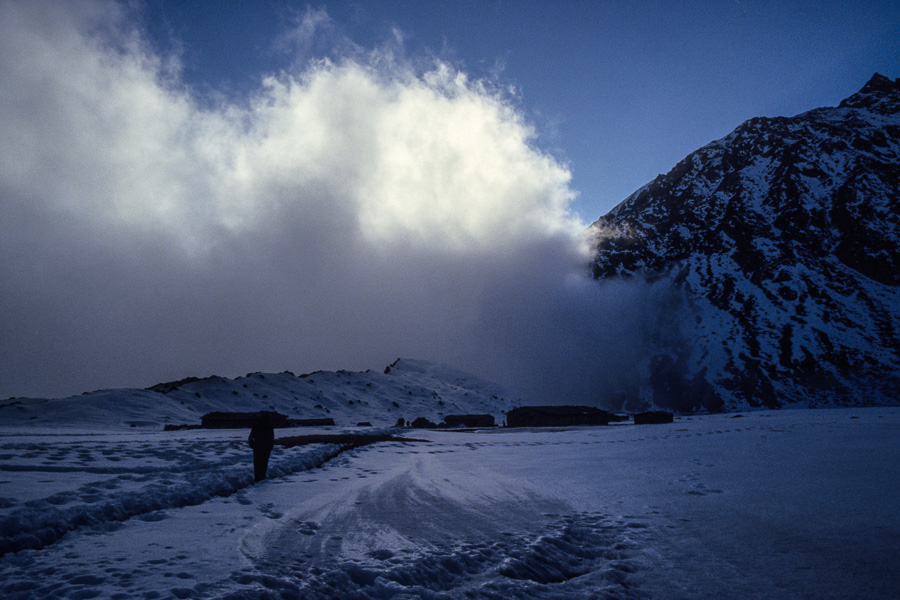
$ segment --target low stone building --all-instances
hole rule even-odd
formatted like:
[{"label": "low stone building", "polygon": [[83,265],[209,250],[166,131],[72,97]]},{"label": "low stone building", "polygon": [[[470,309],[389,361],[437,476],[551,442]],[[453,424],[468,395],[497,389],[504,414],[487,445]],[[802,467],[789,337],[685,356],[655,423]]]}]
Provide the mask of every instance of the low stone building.
[{"label": "low stone building", "polygon": [[425,417],[419,417],[415,418],[409,426],[413,428],[426,429],[432,429],[437,427],[437,425]]},{"label": "low stone building", "polygon": [[287,416],[273,411],[261,411],[259,412],[213,412],[205,414],[201,418],[201,427],[208,429],[230,429],[251,428],[260,417],[264,415],[268,415],[274,428],[278,428],[289,427],[289,420]]},{"label": "low stone building", "polygon": [[633,416],[634,425],[651,424],[659,424],[672,423],[674,420],[674,414],[664,411],[646,411],[648,412],[638,413]]},{"label": "low stone building", "polygon": [[488,427],[495,427],[495,420],[493,415],[487,414],[468,414],[464,415],[448,415],[444,417],[444,424],[448,427],[465,427],[469,428]]},{"label": "low stone building", "polygon": [[333,426],[336,422],[331,418],[291,419],[283,414],[272,411],[262,411],[258,412],[212,412],[201,416],[201,427],[208,429],[230,429],[251,428],[261,416],[268,415],[274,428],[282,428],[308,426]]},{"label": "low stone building", "polygon": [[334,419],[329,417],[327,418],[297,419],[289,419],[287,427],[308,427],[331,426],[335,425]]},{"label": "low stone building", "polygon": [[610,413],[594,407],[584,406],[527,406],[514,409],[507,413],[507,427],[559,427],[583,425],[608,425],[611,419]]}]

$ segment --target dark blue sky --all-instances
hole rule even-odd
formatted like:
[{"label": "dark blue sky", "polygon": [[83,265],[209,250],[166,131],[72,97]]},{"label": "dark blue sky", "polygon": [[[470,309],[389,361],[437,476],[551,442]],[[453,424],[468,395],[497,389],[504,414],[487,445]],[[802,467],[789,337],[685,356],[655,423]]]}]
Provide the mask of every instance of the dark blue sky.
[{"label": "dark blue sky", "polygon": [[[584,220],[593,220],[697,147],[727,134],[743,121],[755,116],[792,115],[818,106],[833,105],[860,88],[875,71],[893,78],[900,76],[900,2],[728,0],[683,2],[625,1],[395,1],[306,3],[284,0],[198,2],[149,0],[143,10],[146,26],[162,49],[180,48],[184,80],[200,93],[221,92],[236,98],[255,89],[263,75],[287,67],[298,57],[332,56],[346,50],[347,39],[367,50],[401,34],[407,56],[415,59],[435,55],[451,61],[473,77],[499,75],[502,82],[516,86],[521,108],[539,132],[538,144],[569,165],[579,197],[574,206]],[[315,43],[301,48],[288,43],[289,31],[311,10],[325,10],[332,21]]]}]

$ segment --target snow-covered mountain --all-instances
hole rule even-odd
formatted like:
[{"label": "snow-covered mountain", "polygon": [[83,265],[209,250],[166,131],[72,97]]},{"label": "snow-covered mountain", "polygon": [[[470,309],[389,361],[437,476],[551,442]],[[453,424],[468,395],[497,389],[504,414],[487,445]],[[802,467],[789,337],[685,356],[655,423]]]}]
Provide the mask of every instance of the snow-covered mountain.
[{"label": "snow-covered mountain", "polygon": [[643,277],[670,295],[671,304],[653,327],[640,389],[624,390],[623,399],[683,410],[754,407],[896,403],[900,400],[900,82],[876,74],[861,90],[834,107],[820,108],[792,117],[752,118],[724,138],[693,152],[669,172],[640,189],[593,225],[598,245],[592,272],[597,279]]},{"label": "snow-covered mountain", "polygon": [[377,427],[393,426],[400,418],[409,421],[421,416],[438,423],[448,414],[492,414],[499,425],[506,411],[521,403],[495,384],[457,370],[423,361],[399,359],[380,372],[321,371],[300,376],[289,373],[254,373],[232,379],[221,377],[193,378],[155,385],[148,389],[123,389],[101,390],[63,399],[11,399],[0,403],[0,418],[5,425],[58,426],[89,428],[94,427],[107,428],[112,423],[122,427],[161,427],[167,424],[199,424],[202,414],[219,411],[276,411],[296,419],[332,418],[337,426],[345,427],[366,421]]}]

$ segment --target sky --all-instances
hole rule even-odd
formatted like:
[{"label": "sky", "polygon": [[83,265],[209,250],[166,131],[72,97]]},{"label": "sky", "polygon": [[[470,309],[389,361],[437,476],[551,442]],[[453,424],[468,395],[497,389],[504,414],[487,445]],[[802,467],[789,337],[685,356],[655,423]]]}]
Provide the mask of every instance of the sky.
[{"label": "sky", "polygon": [[490,377],[535,400],[588,403],[620,384],[640,353],[640,332],[651,326],[660,301],[641,284],[599,284],[587,279],[585,226],[688,153],[754,116],[796,113],[837,102],[859,89],[874,72],[897,78],[899,6],[895,3],[639,3],[426,3],[152,2],[0,0],[0,396],[57,396],[106,387],[142,387],[187,376],[236,375],[251,371],[381,368],[399,356],[444,362]]},{"label": "sky", "polygon": [[[557,157],[572,172],[572,187],[578,195],[572,206],[583,220],[593,221],[696,148],[723,137],[745,120],[758,116],[791,116],[819,106],[833,106],[859,89],[876,71],[892,78],[900,77],[900,4],[894,1],[695,0],[690,2],[650,0],[393,1],[300,3],[284,0],[263,0],[251,2],[148,2],[141,15],[160,47],[180,47],[185,80],[200,89],[240,96],[257,87],[261,75],[310,57],[339,55],[351,42],[367,49],[399,39],[404,53],[417,59],[442,58],[474,77],[491,79],[513,88],[518,107],[538,131],[537,144]],[[325,22],[313,41],[297,42],[295,28],[312,11]]]}]

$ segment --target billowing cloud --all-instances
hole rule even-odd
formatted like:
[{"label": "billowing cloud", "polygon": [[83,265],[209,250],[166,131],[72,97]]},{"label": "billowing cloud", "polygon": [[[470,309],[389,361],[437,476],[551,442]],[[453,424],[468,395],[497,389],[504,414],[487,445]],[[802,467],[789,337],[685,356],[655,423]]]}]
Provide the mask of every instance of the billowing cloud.
[{"label": "billowing cloud", "polygon": [[[566,167],[536,147],[535,133],[515,105],[492,87],[436,60],[426,70],[383,50],[306,63],[292,72],[267,75],[253,96],[234,103],[200,103],[179,78],[177,61],[156,55],[133,25],[127,8],[110,2],[3,2],[0,19],[0,394],[64,394],[100,387],[144,385],[189,375],[234,375],[253,370],[378,367],[401,355],[447,362],[495,377],[532,397],[588,400],[603,383],[603,365],[622,355],[629,290],[604,288],[584,278],[584,227],[568,211],[573,196]],[[302,33],[307,40],[327,16],[317,12]]]}]

